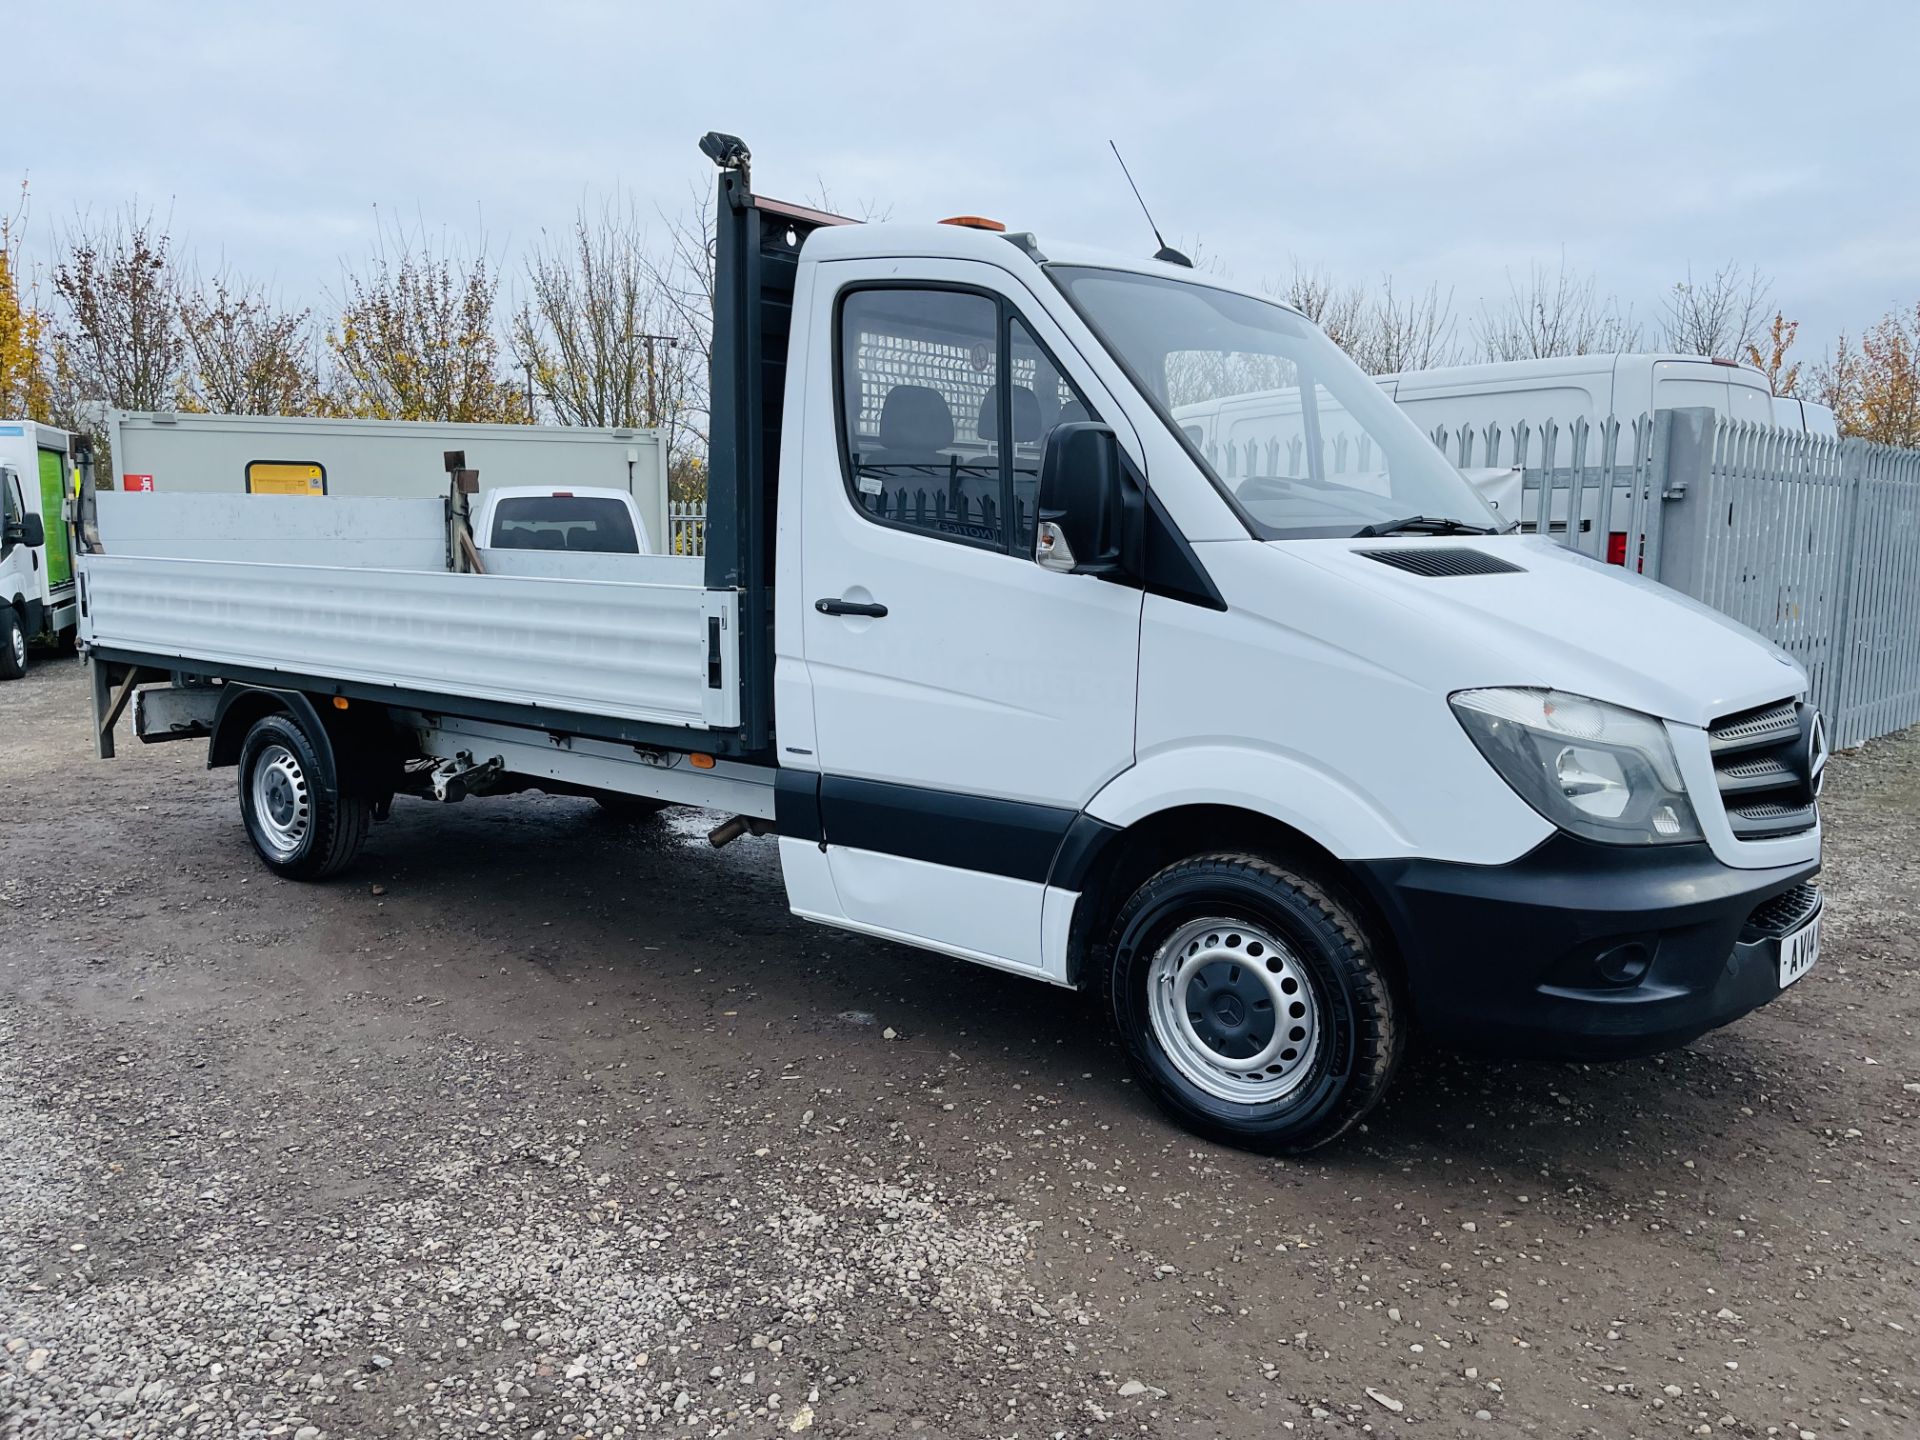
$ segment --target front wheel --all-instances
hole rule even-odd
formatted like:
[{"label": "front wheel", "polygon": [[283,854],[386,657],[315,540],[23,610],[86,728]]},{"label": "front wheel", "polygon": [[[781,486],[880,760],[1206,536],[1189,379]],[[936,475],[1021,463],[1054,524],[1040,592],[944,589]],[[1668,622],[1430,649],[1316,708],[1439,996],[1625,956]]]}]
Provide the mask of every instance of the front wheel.
[{"label": "front wheel", "polygon": [[18,610],[0,600],[0,679],[15,679],[24,675],[27,665],[27,637]]},{"label": "front wheel", "polygon": [[1385,1092],[1404,1047],[1404,1027],[1375,942],[1358,910],[1334,890],[1282,864],[1251,854],[1214,853],[1181,860],[1149,878],[1121,908],[1108,939],[1103,970],[1108,1008],[1129,1061],[1152,1097],[1184,1127],[1226,1143],[1272,1153],[1302,1152],[1334,1139],[1360,1120]]},{"label": "front wheel", "polygon": [[339,784],[326,782],[314,744],[291,715],[270,714],[255,722],[245,737],[239,759],[239,799],[249,837],[262,860],[276,873],[295,879],[323,878],[344,869],[355,858],[367,835],[372,806],[368,796],[342,792]]}]

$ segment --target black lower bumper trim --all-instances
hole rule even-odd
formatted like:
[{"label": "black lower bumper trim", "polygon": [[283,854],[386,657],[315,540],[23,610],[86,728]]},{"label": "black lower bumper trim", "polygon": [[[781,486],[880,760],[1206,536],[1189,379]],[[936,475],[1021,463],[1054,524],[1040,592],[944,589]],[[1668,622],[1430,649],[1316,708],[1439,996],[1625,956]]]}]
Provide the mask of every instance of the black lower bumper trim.
[{"label": "black lower bumper trim", "polygon": [[1758,909],[1808,880],[1819,869],[1817,861],[1760,870],[1738,870],[1722,864],[1705,844],[1632,849],[1602,846],[1558,834],[1518,861],[1502,866],[1475,866],[1416,859],[1365,862],[1356,867],[1396,935],[1418,1024],[1439,1043],[1508,1054],[1576,1058],[1620,1057],[1672,1048],[1744,1015],[1778,995],[1778,936],[1747,925]]}]

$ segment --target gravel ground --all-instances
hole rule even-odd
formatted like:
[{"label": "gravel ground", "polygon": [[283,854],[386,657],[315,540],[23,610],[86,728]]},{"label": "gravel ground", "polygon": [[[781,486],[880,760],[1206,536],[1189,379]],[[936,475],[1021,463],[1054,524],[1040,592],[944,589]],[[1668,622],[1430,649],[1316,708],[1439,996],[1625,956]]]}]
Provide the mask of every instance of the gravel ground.
[{"label": "gravel ground", "polygon": [[770,841],[708,851],[699,816],[625,828],[582,801],[535,797],[399,808],[349,877],[318,887],[275,882],[254,862],[238,823],[232,772],[205,772],[202,746],[131,747],[110,765],[91,758],[80,667],[48,659],[0,691],[0,1435],[609,1437],[644,1433],[977,1436],[1895,1436],[1920,1434],[1920,975],[1920,734],[1836,759],[1828,792],[1830,920],[1822,965],[1774,1005],[1669,1057],[1608,1067],[1499,1064],[1416,1052],[1386,1105],[1339,1149],[1287,1164],[1214,1148],[1172,1129],[1141,1099],[1085,1002],[1007,976],[790,920]]}]

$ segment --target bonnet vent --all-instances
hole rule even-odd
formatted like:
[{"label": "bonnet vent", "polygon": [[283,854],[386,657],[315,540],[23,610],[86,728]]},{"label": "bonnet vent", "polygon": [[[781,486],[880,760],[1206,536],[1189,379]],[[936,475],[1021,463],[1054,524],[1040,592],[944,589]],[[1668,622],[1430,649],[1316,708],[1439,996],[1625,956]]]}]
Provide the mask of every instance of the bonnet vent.
[{"label": "bonnet vent", "polygon": [[1357,553],[1386,565],[1421,576],[1438,577],[1524,573],[1524,568],[1498,557],[1473,548],[1410,547],[1394,549],[1368,549]]}]

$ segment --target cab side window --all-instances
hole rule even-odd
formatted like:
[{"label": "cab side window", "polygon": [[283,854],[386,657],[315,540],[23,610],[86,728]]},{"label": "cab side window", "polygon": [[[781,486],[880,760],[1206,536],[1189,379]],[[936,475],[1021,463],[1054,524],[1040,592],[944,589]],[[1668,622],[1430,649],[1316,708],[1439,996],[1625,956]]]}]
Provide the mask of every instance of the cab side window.
[{"label": "cab side window", "polygon": [[14,532],[24,518],[24,507],[15,475],[10,471],[0,471],[0,544],[10,549],[14,541]]},{"label": "cab side window", "polygon": [[842,301],[839,333],[843,445],[847,479],[854,504],[876,521],[963,543],[1030,556],[1034,539],[1039,471],[1047,435],[1057,423],[1092,418],[1083,398],[1024,322],[989,295],[961,290],[880,287],[854,290]]},{"label": "cab side window", "polygon": [[855,291],[843,300],[839,330],[845,458],[854,503],[874,519],[954,541],[1004,550],[1008,535],[1000,460],[980,430],[980,417],[997,407],[1000,378],[997,302],[982,294],[949,290],[876,288]]}]

